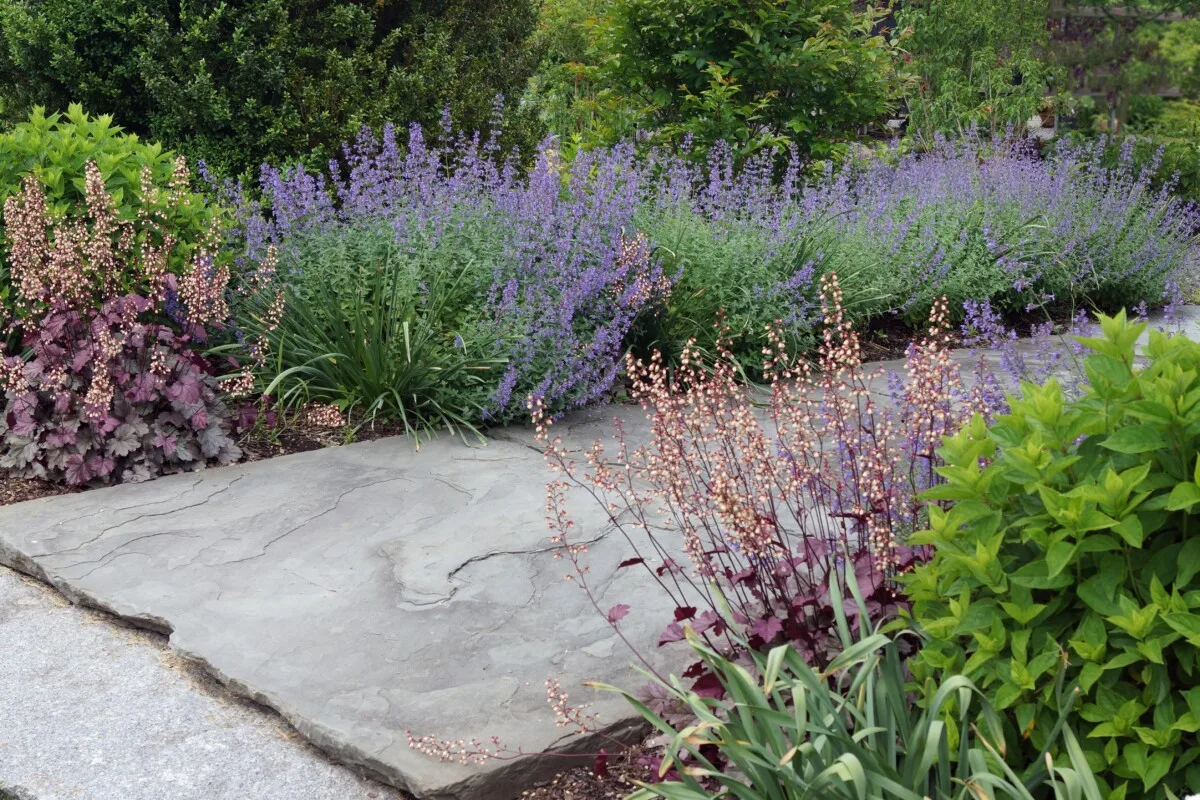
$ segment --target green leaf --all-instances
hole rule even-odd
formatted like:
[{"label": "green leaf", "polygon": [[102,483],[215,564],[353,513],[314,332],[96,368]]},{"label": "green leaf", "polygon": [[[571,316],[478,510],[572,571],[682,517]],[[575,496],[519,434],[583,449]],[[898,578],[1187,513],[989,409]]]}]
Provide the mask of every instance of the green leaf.
[{"label": "green leaf", "polygon": [[1166,442],[1156,428],[1145,425],[1133,425],[1119,429],[1100,444],[1108,449],[1123,453],[1133,454],[1160,450],[1166,448]]},{"label": "green leaf", "polygon": [[1184,542],[1177,559],[1178,567],[1174,584],[1179,588],[1184,590],[1200,570],[1200,536],[1193,536]]},{"label": "green leaf", "polygon": [[1142,547],[1144,536],[1144,530],[1139,518],[1134,514],[1123,519],[1111,529],[1117,533],[1130,545],[1138,548]]},{"label": "green leaf", "polygon": [[1024,606],[1009,602],[1001,602],[1000,606],[1013,620],[1022,625],[1027,625],[1031,622],[1047,607],[1045,604],[1035,603]]},{"label": "green leaf", "polygon": [[1145,770],[1141,773],[1146,791],[1154,787],[1159,781],[1169,773],[1173,759],[1172,755],[1169,751],[1159,750],[1149,756]]},{"label": "green leaf", "polygon": [[1193,646],[1200,647],[1200,616],[1189,613],[1176,612],[1163,615],[1163,620],[1174,630],[1186,638]]},{"label": "green leaf", "polygon": [[1048,577],[1052,578],[1060,574],[1073,561],[1078,545],[1063,541],[1053,543],[1046,555],[1046,561],[1048,569]]},{"label": "green leaf", "polygon": [[1184,482],[1176,485],[1169,495],[1166,506],[1168,511],[1185,510],[1190,510],[1196,503],[1200,502],[1200,486],[1192,482]]},{"label": "green leaf", "polygon": [[1093,610],[1104,616],[1111,616],[1120,613],[1121,608],[1116,602],[1115,598],[1116,588],[1121,584],[1106,572],[1089,578],[1079,585],[1077,592],[1078,597]]}]

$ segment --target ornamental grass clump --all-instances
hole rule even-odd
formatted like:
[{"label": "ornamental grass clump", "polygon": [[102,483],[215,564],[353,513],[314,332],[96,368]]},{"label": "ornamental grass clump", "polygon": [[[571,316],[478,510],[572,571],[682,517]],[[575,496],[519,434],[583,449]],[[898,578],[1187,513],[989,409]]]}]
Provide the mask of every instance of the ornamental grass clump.
[{"label": "ornamental grass clump", "polygon": [[[647,444],[630,447],[618,422],[615,448],[608,452],[599,440],[578,454],[553,433],[553,420],[535,398],[530,403],[549,465],[562,476],[547,487],[547,514],[553,539],[572,566],[571,575],[617,632],[629,606],[601,609],[588,581],[584,546],[574,540],[566,499],[569,488],[593,497],[631,549],[623,568],[641,566],[662,589],[672,615],[658,645],[683,640],[685,624],[724,650],[737,649],[729,625],[757,651],[787,643],[815,667],[827,665],[836,639],[829,590],[830,576],[848,562],[862,585],[871,614],[887,613],[902,602],[893,579],[925,556],[905,543],[909,531],[921,526],[928,512],[918,493],[938,481],[936,448],[942,437],[956,430],[967,407],[977,407],[986,399],[964,389],[949,355],[945,301],[935,304],[928,333],[910,347],[901,392],[890,402],[877,398],[870,386],[883,387],[882,376],[864,371],[857,334],[844,315],[836,275],[822,283],[821,308],[825,322],[816,367],[790,357],[779,333],[770,332],[764,354],[772,388],[766,398],[739,382],[736,364],[718,338],[720,359],[706,363],[692,347],[684,348],[679,368],[669,371],[658,354],[643,362],[630,356],[628,366],[632,396],[644,406],[651,426]],[[699,666],[686,675],[715,685]],[[721,614],[721,602],[728,602],[731,614]]]},{"label": "ornamental grass clump", "polygon": [[[663,679],[647,673],[662,696],[678,709],[674,723],[634,693],[601,684],[592,687],[619,693],[653,726],[665,750],[654,781],[642,782],[628,800],[703,800],[725,796],[749,800],[997,800],[1102,800],[1094,774],[1068,721],[1074,698],[1069,686],[1059,685],[1063,708],[1050,739],[1065,752],[1057,758],[1008,751],[1000,718],[979,688],[964,676],[948,676],[924,689],[921,703],[911,703],[905,667],[909,634],[888,635],[879,631],[884,619],[871,624],[865,601],[851,574],[830,582],[832,615],[836,618],[838,650],[822,669],[808,663],[787,643],[760,653],[749,647],[747,659],[735,660],[707,644],[690,626],[684,631],[689,645],[719,684],[721,693],[690,690],[677,676]],[[853,596],[844,599],[843,585]]]},{"label": "ornamental grass clump", "polygon": [[[219,231],[211,230],[203,245],[194,249],[181,273],[170,270],[177,239],[146,206],[136,221],[122,219],[95,162],[86,166],[85,208],[67,218],[50,213],[40,180],[30,176],[4,206],[13,292],[6,310],[8,339],[18,343],[0,354],[0,388],[5,402],[0,410],[0,467],[18,476],[46,478],[74,485],[143,480],[162,473],[199,468],[211,461],[224,464],[238,459],[240,451],[229,435],[230,423],[207,363],[193,348],[205,341],[209,327],[223,323],[227,313],[225,289],[230,274],[215,258]],[[158,196],[148,167],[142,174],[141,197]],[[186,185],[186,168],[181,159],[176,166],[174,185]]]}]

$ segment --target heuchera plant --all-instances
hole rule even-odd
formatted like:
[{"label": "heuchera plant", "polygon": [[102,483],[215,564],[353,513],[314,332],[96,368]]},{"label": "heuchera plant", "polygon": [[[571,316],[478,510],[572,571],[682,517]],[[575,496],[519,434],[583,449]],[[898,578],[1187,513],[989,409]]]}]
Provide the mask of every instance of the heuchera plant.
[{"label": "heuchera plant", "polygon": [[[882,375],[864,371],[856,332],[845,318],[836,274],[822,282],[821,305],[825,323],[817,368],[789,357],[780,334],[772,330],[765,353],[772,391],[765,401],[737,379],[737,369],[724,344],[715,363],[707,364],[689,346],[678,369],[668,370],[657,355],[645,363],[629,358],[633,395],[645,408],[652,427],[647,445],[631,448],[618,422],[615,450],[609,454],[599,440],[582,452],[584,464],[551,431],[552,421],[535,397],[530,405],[549,464],[564,477],[548,485],[548,517],[553,539],[574,568],[570,576],[597,602],[588,583],[584,546],[570,539],[571,520],[565,506],[568,488],[580,489],[602,504],[610,523],[629,543],[631,555],[621,567],[642,565],[669,596],[675,614],[658,645],[683,640],[685,624],[728,653],[742,637],[757,651],[789,642],[809,665],[824,666],[836,651],[838,640],[828,580],[849,560],[866,595],[867,609],[877,619],[901,603],[892,578],[924,557],[904,544],[905,536],[927,516],[919,493],[937,481],[935,450],[942,437],[957,429],[967,408],[978,408],[987,398],[964,389],[950,353],[945,299],[935,303],[928,334],[908,348],[906,378],[891,403],[884,401]],[[684,674],[719,692],[719,683],[698,664]],[[628,605],[600,611],[618,633]]]},{"label": "heuchera plant", "polygon": [[[216,230],[205,245],[194,250],[183,275],[167,271],[175,240],[155,215],[146,210],[136,224],[118,217],[114,200],[106,191],[100,169],[92,162],[86,169],[86,209],[75,218],[61,219],[49,213],[41,183],[30,177],[20,193],[9,198],[4,207],[14,290],[6,334],[20,343],[16,351],[0,354],[0,387],[5,401],[0,414],[0,466],[19,476],[49,478],[75,485],[145,479],[161,473],[199,468],[211,461],[227,465],[241,456],[229,434],[230,423],[207,363],[192,347],[207,338],[207,326],[222,323],[227,313],[224,296],[229,273],[215,261]],[[143,171],[142,197],[157,197],[149,170]],[[187,183],[187,167],[179,160],[171,190]]]}]

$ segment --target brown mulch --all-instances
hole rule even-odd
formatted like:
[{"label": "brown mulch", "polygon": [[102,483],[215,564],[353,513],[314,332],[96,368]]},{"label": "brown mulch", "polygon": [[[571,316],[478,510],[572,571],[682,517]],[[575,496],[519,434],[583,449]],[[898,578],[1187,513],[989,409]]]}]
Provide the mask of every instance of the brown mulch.
[{"label": "brown mulch", "polygon": [[253,429],[238,442],[244,453],[244,461],[251,462],[357,442],[372,441],[382,438],[405,434],[403,423],[365,423],[355,429],[351,426],[343,428],[330,428],[299,421],[291,421],[277,430]]},{"label": "brown mulch", "polygon": [[549,781],[523,793],[522,800],[621,800],[637,789],[635,781],[651,782],[653,777],[645,761],[653,752],[648,745],[639,745],[620,755],[608,756],[606,775],[597,775],[593,766],[585,766],[562,772]]},{"label": "brown mulch", "polygon": [[0,506],[31,500],[43,497],[72,493],[80,490],[74,488],[58,485],[39,479],[23,479],[12,477],[0,470]]}]

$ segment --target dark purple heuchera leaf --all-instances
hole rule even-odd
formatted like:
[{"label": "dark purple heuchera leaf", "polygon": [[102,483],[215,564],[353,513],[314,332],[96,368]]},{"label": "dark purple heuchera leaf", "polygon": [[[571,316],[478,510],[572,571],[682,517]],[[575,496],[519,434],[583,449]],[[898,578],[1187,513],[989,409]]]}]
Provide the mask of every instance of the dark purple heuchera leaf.
[{"label": "dark purple heuchera leaf", "polygon": [[68,322],[68,315],[57,313],[51,313],[44,318],[41,323],[41,330],[40,334],[44,339],[48,341],[61,336]]},{"label": "dark purple heuchera leaf", "polygon": [[711,673],[706,673],[698,678],[692,685],[692,691],[701,697],[720,699],[725,696],[725,690],[718,677]]},{"label": "dark purple heuchera leaf", "polygon": [[630,606],[625,604],[615,604],[607,613],[607,620],[611,623],[615,624],[628,615],[630,611]]},{"label": "dark purple heuchera leaf", "polygon": [[170,433],[160,431],[154,438],[154,446],[169,455],[173,455],[176,449],[178,442],[178,437]]},{"label": "dark purple heuchera leaf", "polygon": [[168,385],[166,391],[167,397],[174,402],[186,405],[193,405],[199,402],[201,397],[201,385],[195,373],[184,373],[175,382]]},{"label": "dark purple heuchera leaf", "polygon": [[740,571],[728,575],[731,584],[735,585],[749,581],[753,579],[757,576],[756,570],[751,567],[748,567]]},{"label": "dark purple heuchera leaf", "polygon": [[248,430],[253,427],[259,416],[259,408],[251,403],[246,403],[238,408],[235,426],[235,430],[242,431]]},{"label": "dark purple heuchera leaf", "polygon": [[777,617],[772,616],[755,621],[751,627],[751,631],[765,643],[770,644],[783,630],[783,622]]},{"label": "dark purple heuchera leaf", "polygon": [[672,559],[666,559],[663,564],[655,568],[656,575],[660,577],[669,572],[674,573],[681,571],[681,567]]},{"label": "dark purple heuchera leaf", "polygon": [[11,424],[12,433],[17,436],[27,438],[33,436],[37,430],[37,424],[35,419],[27,413],[16,413]]},{"label": "dark purple heuchera leaf", "polygon": [[82,454],[75,453],[68,456],[66,460],[66,464],[65,475],[67,483],[71,485],[82,485],[87,483],[91,479],[92,475],[87,462]]},{"label": "dark purple heuchera leaf", "polygon": [[675,621],[679,622],[692,619],[696,616],[697,611],[696,607],[690,606],[679,606],[675,608],[674,613]]},{"label": "dark purple heuchera leaf", "polygon": [[160,381],[153,373],[141,373],[134,376],[131,387],[127,394],[128,399],[134,403],[146,403],[152,401],[158,393]]},{"label": "dark purple heuchera leaf", "polygon": [[669,625],[660,636],[657,645],[660,647],[666,644],[684,640],[685,636],[684,631],[680,624],[676,622]]},{"label": "dark purple heuchera leaf", "polygon": [[46,446],[50,448],[63,448],[73,444],[77,441],[76,431],[64,426],[62,426],[48,433],[45,442]]},{"label": "dark purple heuchera leaf", "polygon": [[111,473],[114,469],[115,463],[112,459],[99,454],[95,454],[88,457],[87,461],[88,471],[95,477],[103,477]]},{"label": "dark purple heuchera leaf", "polygon": [[711,610],[707,610],[700,614],[693,624],[694,629],[698,633],[704,633],[711,629],[715,635],[719,636],[724,632],[726,625],[720,616],[715,612]]},{"label": "dark purple heuchera leaf", "polygon": [[121,423],[106,444],[106,452],[112,457],[124,457],[136,451],[142,445],[136,427],[128,423]]}]

